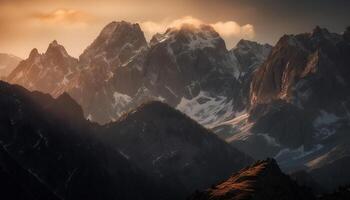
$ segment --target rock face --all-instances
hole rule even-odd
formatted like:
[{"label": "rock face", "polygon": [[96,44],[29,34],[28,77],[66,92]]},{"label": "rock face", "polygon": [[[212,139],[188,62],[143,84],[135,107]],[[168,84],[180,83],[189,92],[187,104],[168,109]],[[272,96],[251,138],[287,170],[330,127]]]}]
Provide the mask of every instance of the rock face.
[{"label": "rock face", "polygon": [[93,42],[81,55],[78,62],[67,55],[63,47],[54,42],[49,46],[56,46],[57,55],[46,53],[40,56],[34,49],[29,58],[20,65],[8,79],[12,83],[20,84],[31,90],[37,90],[49,93],[56,97],[65,92],[69,93],[83,108],[86,117],[102,124],[115,120],[124,113],[149,100],[160,100],[180,110],[202,124],[209,127],[235,115],[235,112],[244,110],[248,102],[249,87],[252,73],[263,61],[267,56],[271,48],[269,45],[263,45],[253,42],[242,40],[235,49],[228,51],[223,40],[211,26],[205,25],[196,26],[185,24],[177,28],[170,28],[164,33],[155,35],[148,45],[139,25],[123,21],[109,23]]},{"label": "rock face", "polygon": [[78,60],[68,55],[68,54],[63,46],[57,43],[57,41],[53,41],[49,46],[47,50],[44,54],[39,54],[38,49],[33,49],[30,53],[29,57],[18,65],[6,79],[9,83],[18,84],[24,86],[28,89],[33,91],[35,90],[51,94],[57,96],[55,91],[61,87],[65,87],[69,82],[72,78],[74,73],[78,70],[77,66]]},{"label": "rock face", "polygon": [[143,105],[135,110],[124,116],[116,122],[106,126],[106,133],[101,135],[107,144],[116,147],[126,158],[135,163],[142,169],[149,172],[155,177],[159,178],[165,183],[171,183],[184,197],[192,192],[197,188],[205,188],[218,181],[228,177],[234,171],[236,171],[250,163],[251,159],[224,142],[212,133],[191,119],[180,112],[161,102],[152,102]]},{"label": "rock face", "polygon": [[[284,35],[272,50],[266,61],[253,73],[250,91],[248,113],[227,122],[225,128],[234,126],[231,135],[225,136],[235,147],[257,159],[268,156],[276,158],[284,170],[289,171],[304,169],[311,173],[314,179],[327,189],[332,189],[340,184],[344,184],[350,180],[337,176],[330,176],[326,174],[343,171],[349,151],[344,142],[349,140],[348,134],[350,119],[349,111],[350,99],[349,87],[350,43],[347,30],[342,34],[330,33],[328,30],[316,27],[313,32],[295,35]],[[333,152],[342,152],[333,157],[329,156],[337,154]]]},{"label": "rock face", "polygon": [[262,45],[256,42],[241,39],[237,44],[236,47],[231,50],[230,51],[231,55],[236,59],[243,74],[246,74],[257,69],[264,62],[271,52],[272,46],[267,44]]},{"label": "rock face", "polygon": [[[169,199],[173,198],[165,187],[158,187],[155,181],[151,179],[143,172],[127,160],[117,151],[104,145],[95,137],[99,127],[85,120],[80,107],[76,108],[76,103],[66,95],[54,99],[47,95],[37,92],[30,92],[18,86],[12,86],[4,82],[0,82],[0,139],[2,148],[13,161],[27,174],[31,175],[60,199]],[[6,164],[1,160],[1,168]],[[30,181],[29,177],[20,181]],[[32,186],[24,186],[27,191]],[[16,175],[20,176],[19,171],[15,171]],[[169,196],[162,196],[165,192]]]},{"label": "rock face", "polygon": [[[148,100],[161,100],[175,107],[180,104],[181,99],[187,100],[199,96],[200,92],[205,93],[210,93],[214,96],[228,96],[235,82],[234,76],[239,74],[228,54],[224,41],[220,37],[210,26],[195,27],[190,25],[185,25],[180,28],[169,29],[166,33],[155,35],[148,46],[139,25],[122,22],[109,24],[96,40],[80,57],[84,69],[80,76],[80,83],[67,91],[83,105],[85,111],[93,120],[103,123],[115,119],[128,110]],[[99,58],[93,64],[87,57]],[[112,29],[116,24],[120,24],[117,28]],[[96,73],[103,78],[96,78]],[[104,60],[110,60],[106,64]],[[81,84],[86,80],[87,84]],[[111,61],[117,57],[116,61]]]},{"label": "rock face", "polygon": [[12,55],[1,53],[0,54],[0,78],[1,80],[5,80],[8,75],[15,69],[21,60],[21,58]]},{"label": "rock face", "polygon": [[348,54],[349,52],[349,44],[344,35],[340,35],[328,32],[328,30],[316,27],[312,33],[293,36],[286,36],[282,37],[272,52],[270,57],[258,71],[253,80],[251,94],[251,103],[254,107],[255,104],[268,103],[276,99],[281,99],[299,106],[300,108],[311,106],[307,103],[318,101],[316,106],[321,107],[327,106],[336,99],[342,100],[348,95],[347,88],[348,81],[347,77],[350,72],[348,68],[349,62]]},{"label": "rock face", "polygon": [[202,192],[196,192],[188,199],[199,200],[237,200],[264,200],[268,199],[272,200],[289,199],[293,200],[298,199],[302,200],[303,199],[307,200],[316,199],[308,189],[300,186],[286,175],[282,173],[277,164],[272,158],[264,161],[259,161],[249,167],[243,169],[228,179]]},{"label": "rock face", "polygon": [[[226,48],[224,42],[215,30],[209,26],[203,25],[199,26],[187,25],[183,25],[182,27],[169,29],[163,34],[158,34],[152,38],[149,51],[144,57],[144,64],[138,64],[132,63],[128,68],[135,69],[139,66],[143,66],[140,75],[142,81],[135,91],[133,99],[143,99],[138,96],[146,96],[161,100],[180,110],[203,125],[208,125],[217,121],[221,118],[225,118],[232,115],[233,93],[234,88],[239,86],[237,79],[239,75],[239,70]],[[126,85],[120,82],[115,85]]]},{"label": "rock face", "polygon": [[101,123],[105,123],[117,118],[123,112],[129,111],[127,105],[132,98],[125,93],[118,92],[116,87],[122,87],[130,90],[129,82],[135,80],[135,85],[138,80],[133,79],[118,86],[114,83],[116,78],[125,76],[116,72],[121,68],[124,68],[124,65],[130,62],[132,58],[143,52],[147,47],[147,43],[141,30],[138,24],[133,24],[123,21],[121,22],[113,22],[109,24],[104,28],[96,39],[84,52],[80,57],[79,64],[81,69],[74,77],[68,87],[61,88],[59,93],[66,91],[81,105],[88,118]]}]

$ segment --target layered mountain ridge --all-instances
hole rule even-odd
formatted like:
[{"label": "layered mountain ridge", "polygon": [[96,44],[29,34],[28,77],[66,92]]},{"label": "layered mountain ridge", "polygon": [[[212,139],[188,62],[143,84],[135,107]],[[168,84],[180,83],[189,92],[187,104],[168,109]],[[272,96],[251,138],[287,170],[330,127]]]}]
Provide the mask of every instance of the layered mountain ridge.
[{"label": "layered mountain ridge", "polygon": [[[0,106],[2,111],[0,117],[1,145],[13,161],[26,172],[30,174],[60,199],[95,199],[99,198],[108,199],[139,199],[162,198],[161,192],[155,192],[157,188],[163,191],[167,191],[166,187],[158,187],[156,182],[147,176],[147,174],[125,159],[119,152],[104,145],[97,139],[94,132],[96,125],[90,123],[80,116],[81,112],[80,106],[72,104],[72,100],[64,96],[54,100],[51,96],[36,92],[30,92],[20,87],[0,82]],[[2,165],[6,165],[7,160],[1,160]],[[72,107],[65,107],[71,103]],[[63,108],[57,105],[64,105]]]},{"label": "layered mountain ridge", "polygon": [[[2,111],[0,115],[0,142],[7,155],[25,172],[32,176],[47,188],[48,194],[52,193],[61,199],[163,199],[178,199],[184,198],[195,188],[204,188],[209,186],[213,180],[219,180],[228,176],[231,172],[239,169],[253,160],[249,157],[220,140],[212,133],[178,111],[160,102],[155,102],[146,104],[117,122],[102,126],[84,119],[81,107],[71,98],[66,93],[54,99],[49,95],[38,92],[30,92],[19,86],[0,82],[0,107]],[[198,172],[206,172],[211,175],[195,181],[186,177],[199,177]],[[7,160],[0,160],[0,166],[8,166]],[[225,161],[231,165],[215,165]],[[182,166],[183,170],[174,170],[176,166]],[[174,116],[167,120],[164,116]]]},{"label": "layered mountain ridge", "polygon": [[[59,47],[65,58],[62,62],[56,63],[57,59],[51,58],[48,52],[40,56],[34,49],[31,55],[8,78],[8,82],[20,84],[31,90],[37,90],[57,96],[65,92],[69,93],[83,107],[86,117],[91,120],[103,123],[115,120],[124,113],[144,102],[151,100],[158,100],[163,101],[181,110],[204,125],[209,125],[233,116],[234,104],[245,105],[247,99],[240,98],[234,99],[240,91],[241,79],[260,64],[267,55],[271,48],[269,45],[264,45],[242,40],[236,49],[228,51],[222,38],[211,26],[205,25],[196,26],[185,24],[178,28],[169,28],[164,34],[156,34],[148,44],[139,25],[122,21],[109,23],[90,46],[83,53],[79,58],[79,62],[70,58],[56,41],[52,42]],[[39,69],[44,65],[49,65],[43,69]],[[51,83],[47,78],[53,79]],[[208,116],[213,116],[209,121]],[[239,110],[245,109],[241,106]],[[42,82],[49,82],[47,85]],[[208,111],[208,104],[211,105]]]},{"label": "layered mountain ridge", "polygon": [[[34,49],[27,60],[22,61],[9,77],[9,82],[22,85],[31,90],[39,90],[57,97],[68,98],[65,92],[80,104],[86,118],[102,124],[117,120],[127,112],[150,100],[162,101],[184,113],[201,124],[213,130],[223,139],[255,159],[274,157],[285,172],[304,170],[326,189],[333,189],[339,185],[348,183],[346,168],[350,163],[347,131],[350,127],[349,69],[350,39],[349,28],[342,34],[332,33],[325,29],[317,27],[310,33],[283,36],[274,47],[245,40],[241,40],[234,49],[228,50],[219,34],[210,26],[185,24],[177,28],[170,28],[164,33],[156,34],[148,44],[139,25],[122,21],[109,23],[94,41],[77,60],[69,56],[61,45],[54,41],[49,47],[46,53],[40,54]],[[172,168],[163,169],[161,165],[150,171],[151,176],[170,174],[175,177],[181,187],[191,190],[193,186],[181,183],[184,171],[173,174]],[[124,148],[128,151],[123,157],[132,155],[145,161],[146,164],[137,166],[147,170],[154,167],[152,162],[157,155],[150,153],[149,158],[132,148]],[[135,133],[127,137],[112,128],[108,133],[115,134],[114,143],[120,145],[117,139],[139,141],[138,145],[145,146],[142,136]],[[178,151],[177,147],[171,147],[165,159],[179,158],[175,163],[181,168],[188,157],[181,153],[172,155],[172,151]],[[137,122],[145,123],[137,118],[135,128],[139,134],[143,128],[153,127],[163,134],[167,134],[163,126],[152,125],[152,120],[147,122],[145,127],[140,127]],[[204,146],[190,145],[187,140],[176,138],[176,142],[181,141],[185,148],[207,148]],[[162,149],[162,144],[150,135],[154,139],[154,149]],[[130,127],[119,125],[121,130],[128,132]],[[114,145],[112,139],[107,141],[107,145]],[[346,174],[340,177],[339,173]],[[180,132],[185,130],[176,129]]]},{"label": "layered mountain ridge", "polygon": [[159,102],[150,102],[143,105],[123,116],[117,121],[106,126],[106,132],[100,136],[109,145],[118,147],[125,157],[135,162],[141,168],[151,172],[153,176],[158,177],[167,182],[172,182],[177,187],[181,186],[188,194],[196,189],[208,187],[212,183],[227,177],[232,171],[236,171],[243,167],[252,161],[248,156],[244,156],[239,152],[221,140],[215,135],[185,115],[166,104]]}]

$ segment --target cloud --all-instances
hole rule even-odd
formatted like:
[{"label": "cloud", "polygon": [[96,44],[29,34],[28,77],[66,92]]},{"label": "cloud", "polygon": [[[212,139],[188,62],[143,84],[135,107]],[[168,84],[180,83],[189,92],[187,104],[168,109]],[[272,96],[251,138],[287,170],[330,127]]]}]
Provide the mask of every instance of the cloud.
[{"label": "cloud", "polygon": [[[229,47],[233,47],[234,43],[241,39],[252,39],[255,37],[255,33],[254,26],[250,24],[241,25],[234,21],[221,21],[213,23],[209,23],[224,39]],[[195,26],[198,26],[202,24],[206,24],[205,22],[199,19],[189,16],[173,20],[165,20],[160,22],[148,21],[141,22],[140,25],[145,33],[146,38],[149,39],[156,33],[161,33],[165,32],[167,28],[174,27],[179,27],[185,24],[191,24]]]},{"label": "cloud", "polygon": [[228,37],[233,36],[233,37],[240,36],[246,38],[253,38],[255,34],[254,29],[254,27],[250,24],[248,24],[241,26],[237,23],[233,21],[228,21],[226,22],[219,22],[212,24],[213,28],[224,37]]},{"label": "cloud", "polygon": [[59,23],[62,24],[71,24],[69,25],[76,24],[85,24],[92,19],[91,15],[85,12],[73,9],[57,9],[55,10],[50,12],[42,13],[43,12],[34,13],[30,16],[33,18],[43,22],[55,24]]}]

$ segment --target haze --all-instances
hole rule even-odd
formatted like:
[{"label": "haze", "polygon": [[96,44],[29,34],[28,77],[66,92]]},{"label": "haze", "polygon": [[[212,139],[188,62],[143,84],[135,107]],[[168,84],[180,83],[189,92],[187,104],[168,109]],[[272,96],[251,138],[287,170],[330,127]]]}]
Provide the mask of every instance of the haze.
[{"label": "haze", "polygon": [[320,0],[315,3],[311,0],[287,0],[283,1],[263,0],[218,0],[214,1],[204,0],[171,0],[167,1],[153,0],[148,1],[136,0],[77,0],[73,1],[63,0],[50,1],[38,0],[0,0],[0,52],[10,53],[25,58],[33,47],[37,47],[42,53],[47,47],[48,43],[55,39],[64,45],[70,54],[76,57],[91,43],[105,25],[112,21],[118,21],[122,20],[140,23],[148,40],[154,33],[165,31],[167,27],[182,23],[207,23],[212,25],[222,36],[225,40],[228,48],[232,48],[240,38],[254,40],[264,43],[274,44],[280,36],[284,34],[310,31],[310,27],[318,25],[328,28],[334,32],[340,32],[344,30],[350,17],[350,2],[345,0]]}]

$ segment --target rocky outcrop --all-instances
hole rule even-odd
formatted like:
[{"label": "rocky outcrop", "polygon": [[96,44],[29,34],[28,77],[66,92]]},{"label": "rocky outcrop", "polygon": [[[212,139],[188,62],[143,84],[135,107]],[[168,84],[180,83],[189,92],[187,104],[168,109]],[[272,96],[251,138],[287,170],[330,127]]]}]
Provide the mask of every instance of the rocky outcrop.
[{"label": "rocky outcrop", "polygon": [[277,164],[273,159],[269,159],[257,162],[251,166],[245,168],[238,172],[228,179],[202,192],[196,192],[188,199],[199,200],[204,200],[208,199],[215,200],[259,200],[274,200],[287,199],[293,200],[297,199],[301,200],[303,199],[307,200],[316,199],[310,191],[309,189],[300,186],[286,175],[282,173]]}]

